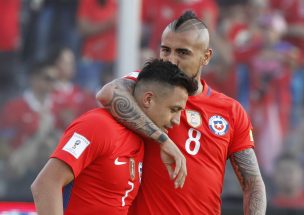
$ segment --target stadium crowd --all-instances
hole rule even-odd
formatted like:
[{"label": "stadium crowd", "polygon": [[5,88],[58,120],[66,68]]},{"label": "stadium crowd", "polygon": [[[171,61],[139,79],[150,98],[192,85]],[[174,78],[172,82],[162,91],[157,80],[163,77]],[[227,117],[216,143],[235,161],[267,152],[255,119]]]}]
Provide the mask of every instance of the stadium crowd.
[{"label": "stadium crowd", "polygon": [[[118,5],[117,0],[0,0],[0,162],[0,201],[33,201],[29,186],[54,149],[63,131],[71,121],[86,111],[98,105],[95,99],[95,92],[116,76],[115,72]],[[171,21],[187,9],[191,9],[202,18],[210,31],[211,45],[215,56],[203,72],[204,78],[211,87],[239,101],[245,108],[251,119],[254,129],[255,149],[265,183],[270,207],[304,209],[304,91],[304,14],[304,2],[300,0],[234,0],[230,1],[218,0],[142,0],[141,64],[151,57],[157,57],[162,29]],[[225,182],[223,193],[223,206],[241,202],[242,193],[229,164],[226,169]]]}]

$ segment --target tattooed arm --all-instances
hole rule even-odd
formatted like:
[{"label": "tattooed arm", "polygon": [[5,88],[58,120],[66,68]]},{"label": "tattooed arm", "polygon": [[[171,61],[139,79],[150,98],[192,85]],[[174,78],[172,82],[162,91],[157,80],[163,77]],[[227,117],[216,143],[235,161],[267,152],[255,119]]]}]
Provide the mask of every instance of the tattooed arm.
[{"label": "tattooed arm", "polygon": [[[178,148],[170,138],[159,128],[154,124],[140,108],[136,102],[132,94],[135,86],[135,81],[130,80],[121,78],[122,79],[117,79],[111,82],[106,85],[97,93],[96,97],[103,107],[107,109],[117,120],[128,128],[141,135],[152,139],[160,143],[161,153],[161,158],[167,169],[171,178],[171,179],[175,179],[175,187],[182,187],[184,183],[187,174],[186,163],[186,159]],[[176,164],[174,170],[172,168],[172,164]]]},{"label": "tattooed arm", "polygon": [[233,168],[241,185],[243,192],[243,199],[244,215],[264,215],[266,212],[266,206],[267,204],[265,187],[259,168],[255,153],[253,149],[248,149],[243,151],[237,152],[230,156],[230,160]]}]

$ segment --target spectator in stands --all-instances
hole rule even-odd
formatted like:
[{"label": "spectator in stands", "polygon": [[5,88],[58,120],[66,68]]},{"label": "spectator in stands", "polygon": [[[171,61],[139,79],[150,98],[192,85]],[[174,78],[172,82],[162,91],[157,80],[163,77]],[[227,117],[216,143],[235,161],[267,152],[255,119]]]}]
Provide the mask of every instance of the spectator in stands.
[{"label": "spectator in stands", "polygon": [[281,152],[286,134],[289,129],[289,120],[291,105],[291,99],[290,84],[292,75],[293,61],[291,57],[296,50],[294,46],[281,39],[286,30],[286,23],[283,17],[279,14],[266,8],[257,19],[256,31],[260,31],[262,42],[261,46],[255,54],[251,58],[249,62],[250,92],[250,106],[249,110],[255,130],[254,133],[257,144],[257,155],[260,162],[263,173],[268,176],[272,174],[274,162],[276,158]]},{"label": "spectator in stands", "polygon": [[18,54],[20,46],[20,21],[21,5],[20,0],[9,0],[11,1],[4,0],[0,0],[0,63],[0,107],[10,96],[14,96],[19,86],[18,85]]},{"label": "spectator in stands", "polygon": [[292,82],[292,100],[293,104],[292,117],[292,124],[295,128],[304,116],[304,64],[302,59],[304,55],[304,14],[303,12],[304,8],[304,4],[302,0],[292,0],[288,1],[282,0],[269,0],[271,7],[278,10],[284,16],[287,21],[287,31],[285,32],[284,39],[299,48],[300,52],[299,63],[298,67],[294,70]]},{"label": "spectator in stands", "polygon": [[46,158],[54,147],[56,142],[57,135],[54,129],[54,115],[52,111],[53,105],[50,95],[55,79],[55,70],[49,63],[40,63],[32,67],[30,74],[30,84],[29,89],[24,92],[21,96],[8,101],[4,106],[0,116],[1,120],[0,122],[1,150],[6,152],[5,157],[1,158],[5,167],[0,175],[6,178],[7,186],[6,184],[7,192],[5,195],[6,199],[16,199],[29,200],[31,196],[29,185],[46,160]]},{"label": "spectator in stands", "polygon": [[300,162],[292,155],[283,155],[277,160],[276,167],[273,177],[273,181],[275,185],[275,194],[272,198],[271,202],[273,206],[283,208],[295,208],[300,209],[298,208],[304,209],[304,191],[303,187],[304,175],[303,168]]},{"label": "spectator in stands", "polygon": [[80,87],[73,82],[76,71],[75,64],[75,56],[71,49],[64,47],[57,50],[54,55],[54,63],[57,74],[57,79],[55,83],[54,90],[52,94],[54,103],[54,108],[56,116],[57,122],[56,124],[57,128],[63,131],[71,121],[83,113],[97,106],[94,94]]},{"label": "spectator in stands", "polygon": [[78,12],[78,22],[79,30],[83,40],[82,47],[81,61],[79,66],[79,70],[76,78],[78,83],[85,88],[95,92],[106,82],[111,81],[114,71],[114,65],[117,55],[116,51],[117,41],[116,34],[117,4],[116,0],[80,0]]}]

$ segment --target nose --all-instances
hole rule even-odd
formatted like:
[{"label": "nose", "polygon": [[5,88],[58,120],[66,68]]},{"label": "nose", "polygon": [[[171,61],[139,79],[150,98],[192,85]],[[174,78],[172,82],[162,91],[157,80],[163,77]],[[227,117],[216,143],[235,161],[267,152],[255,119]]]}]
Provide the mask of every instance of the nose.
[{"label": "nose", "polygon": [[168,61],[172,63],[173,64],[178,65],[178,60],[176,55],[172,52],[171,53],[163,59],[166,61]]}]

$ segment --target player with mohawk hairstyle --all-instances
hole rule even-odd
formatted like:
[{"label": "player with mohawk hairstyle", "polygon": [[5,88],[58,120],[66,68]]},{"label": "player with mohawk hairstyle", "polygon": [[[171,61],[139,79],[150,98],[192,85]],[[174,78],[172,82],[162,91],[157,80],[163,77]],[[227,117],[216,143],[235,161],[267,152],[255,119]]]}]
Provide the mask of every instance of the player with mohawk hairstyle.
[{"label": "player with mohawk hairstyle", "polygon": [[[155,131],[152,136],[147,127],[145,133],[142,128],[141,133],[155,140],[146,140],[142,184],[137,197],[128,214],[149,215],[163,214],[186,215],[200,214],[205,215],[221,215],[221,196],[226,163],[227,159],[230,160],[243,190],[244,214],[264,215],[266,211],[266,195],[264,182],[261,176],[254,150],[254,141],[252,135],[252,125],[243,107],[235,100],[211,89],[205,81],[201,79],[202,68],[209,63],[213,52],[209,47],[209,33],[204,23],[191,11],[187,11],[178,19],[169,24],[163,32],[160,47],[160,58],[176,65],[188,76],[194,78],[199,85],[195,95],[189,97],[185,110],[182,114],[180,125],[168,130],[168,136],[160,129],[154,126]],[[96,96],[117,119],[128,121],[129,128],[138,131],[135,125],[139,123],[144,119],[149,126],[153,126],[148,118],[136,107],[136,103],[132,102],[137,115],[141,114],[140,120],[134,118],[131,122],[123,117],[124,107],[115,110],[111,101],[117,96],[132,98],[131,92],[136,80],[133,75],[133,78],[118,79],[103,87]],[[165,166],[160,164],[164,163],[171,174],[168,163],[177,161],[178,153],[169,150],[165,154],[163,149],[175,143],[186,158],[187,166],[187,171],[181,168],[178,176],[170,174],[175,180],[175,187],[167,174]],[[174,189],[180,185],[183,189]],[[184,161],[181,165],[186,165]]]}]

